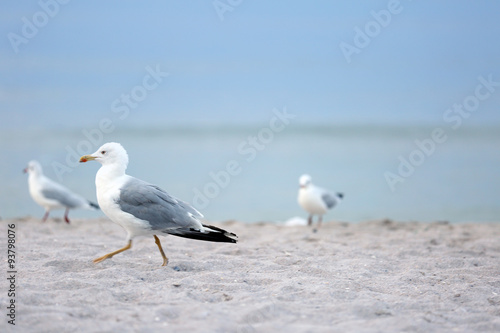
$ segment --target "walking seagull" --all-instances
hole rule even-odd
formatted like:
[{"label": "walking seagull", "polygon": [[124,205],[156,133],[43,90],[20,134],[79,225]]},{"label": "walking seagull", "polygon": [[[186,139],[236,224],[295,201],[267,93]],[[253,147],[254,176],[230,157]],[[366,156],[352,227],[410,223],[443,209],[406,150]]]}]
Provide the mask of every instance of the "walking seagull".
[{"label": "walking seagull", "polygon": [[206,241],[236,243],[236,235],[216,227],[202,224],[199,219],[204,216],[188,204],[171,196],[159,187],[130,176],[125,173],[129,161],[127,153],[121,144],[112,142],[103,145],[95,153],[81,157],[80,162],[95,160],[102,164],[96,175],[96,187],[98,202],[103,212],[114,222],[122,226],[127,232],[127,245],[120,249],[93,260],[96,264],[131,248],[133,238],[137,236],[153,235],[163,260],[162,266],[166,266],[168,262],[157,235],[170,235]]},{"label": "walking seagull", "polygon": [[30,194],[34,201],[45,209],[45,214],[42,219],[44,223],[47,219],[52,209],[60,209],[65,208],[64,220],[68,223],[70,223],[68,215],[70,209],[99,209],[99,206],[72,192],[61,184],[55,182],[44,175],[41,165],[35,160],[29,162],[27,167],[22,171],[29,174],[28,178],[29,190]]},{"label": "walking seagull", "polygon": [[301,207],[310,214],[308,218],[308,226],[312,225],[313,215],[319,215],[318,222],[318,227],[320,227],[322,222],[322,216],[330,209],[337,205],[343,198],[343,193],[337,193],[333,194],[326,190],[318,187],[312,184],[310,175],[304,174],[299,179],[299,183],[300,187],[298,193],[298,202]]}]

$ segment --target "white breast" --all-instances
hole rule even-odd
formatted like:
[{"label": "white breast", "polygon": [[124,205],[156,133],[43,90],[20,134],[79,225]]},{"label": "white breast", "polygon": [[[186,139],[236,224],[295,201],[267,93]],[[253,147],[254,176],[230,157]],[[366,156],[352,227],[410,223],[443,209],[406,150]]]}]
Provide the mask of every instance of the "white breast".
[{"label": "white breast", "polygon": [[43,176],[37,178],[34,174],[30,174],[28,179],[30,195],[37,204],[43,207],[47,210],[65,208],[58,201],[44,197],[42,193],[43,184],[45,180]]},{"label": "white breast", "polygon": [[148,235],[152,234],[148,222],[137,218],[132,215],[121,210],[118,203],[120,195],[120,189],[127,180],[129,176],[125,175],[122,177],[116,178],[111,182],[96,175],[96,181],[97,197],[100,208],[109,219],[120,225],[127,231],[129,240],[135,236]]},{"label": "white breast", "polygon": [[298,202],[301,207],[305,210],[311,214],[318,215],[322,215],[326,213],[328,209],[326,205],[321,197],[321,192],[313,188],[310,187],[306,188],[299,188]]}]

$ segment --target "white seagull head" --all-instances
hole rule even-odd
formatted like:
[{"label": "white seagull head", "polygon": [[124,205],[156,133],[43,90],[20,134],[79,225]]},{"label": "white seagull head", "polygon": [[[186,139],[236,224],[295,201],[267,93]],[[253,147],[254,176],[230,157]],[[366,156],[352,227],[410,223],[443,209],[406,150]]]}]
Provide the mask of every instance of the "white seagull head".
[{"label": "white seagull head", "polygon": [[310,175],[306,174],[303,174],[299,179],[299,184],[301,188],[306,188],[311,184],[311,180],[312,180]]},{"label": "white seagull head", "polygon": [[103,145],[94,153],[90,155],[85,155],[80,158],[80,162],[85,162],[93,160],[97,161],[103,165],[108,165],[115,164],[122,165],[126,167],[128,164],[128,155],[126,151],[120,143],[111,142]]},{"label": "white seagull head", "polygon": [[34,174],[42,174],[42,168],[39,162],[34,160],[33,160],[29,162],[27,167],[23,170],[25,172],[23,173]]}]

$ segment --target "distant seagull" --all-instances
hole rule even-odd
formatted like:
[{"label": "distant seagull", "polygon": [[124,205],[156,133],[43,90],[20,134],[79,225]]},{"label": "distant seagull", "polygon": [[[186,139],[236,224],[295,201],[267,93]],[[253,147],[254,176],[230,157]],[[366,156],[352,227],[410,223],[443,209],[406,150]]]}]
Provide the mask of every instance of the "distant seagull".
[{"label": "distant seagull", "polygon": [[153,235],[163,259],[162,266],[166,266],[168,262],[159,239],[156,235],[165,235],[169,234],[182,237],[206,241],[236,243],[236,235],[216,227],[202,224],[199,219],[204,216],[188,204],[171,196],[163,190],[156,186],[130,176],[125,173],[128,163],[128,155],[124,148],[118,143],[105,143],[94,154],[80,157],[80,162],[95,160],[102,164],[96,175],[96,186],[98,202],[105,214],[114,222],[122,226],[127,232],[127,245],[120,249],[93,260],[97,263],[103,261],[131,248],[133,238],[137,236]]},{"label": "distant seagull", "polygon": [[30,194],[34,201],[45,209],[45,214],[42,220],[44,222],[46,221],[52,209],[61,209],[65,208],[64,220],[68,223],[70,222],[68,215],[70,209],[100,209],[97,205],[72,192],[65,187],[44,176],[41,165],[35,160],[29,162],[27,167],[22,171],[29,174],[28,181]]},{"label": "distant seagull", "polygon": [[322,222],[322,216],[330,209],[337,205],[343,198],[343,193],[336,193],[334,194],[324,189],[317,187],[312,184],[310,175],[304,174],[299,179],[299,184],[300,186],[298,194],[298,202],[301,207],[310,214],[308,218],[308,226],[312,225],[313,215],[319,215],[318,223],[318,227],[320,227]]}]

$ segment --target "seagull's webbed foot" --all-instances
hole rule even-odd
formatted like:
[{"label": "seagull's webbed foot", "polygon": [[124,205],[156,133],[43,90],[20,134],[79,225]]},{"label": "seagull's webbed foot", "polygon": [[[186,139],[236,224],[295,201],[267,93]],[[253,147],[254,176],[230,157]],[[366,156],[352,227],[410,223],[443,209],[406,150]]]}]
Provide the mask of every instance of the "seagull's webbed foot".
[{"label": "seagull's webbed foot", "polygon": [[124,247],[116,251],[110,253],[98,258],[93,260],[94,263],[98,263],[110,258],[111,258],[115,255],[125,251],[131,248],[132,242],[132,240],[129,240],[128,244]]},{"label": "seagull's webbed foot", "polygon": [[161,243],[159,239],[156,235],[153,235],[155,240],[155,242],[158,247],[163,259],[163,263],[162,266],[166,266],[168,263],[168,259],[165,254],[162,248]]}]

